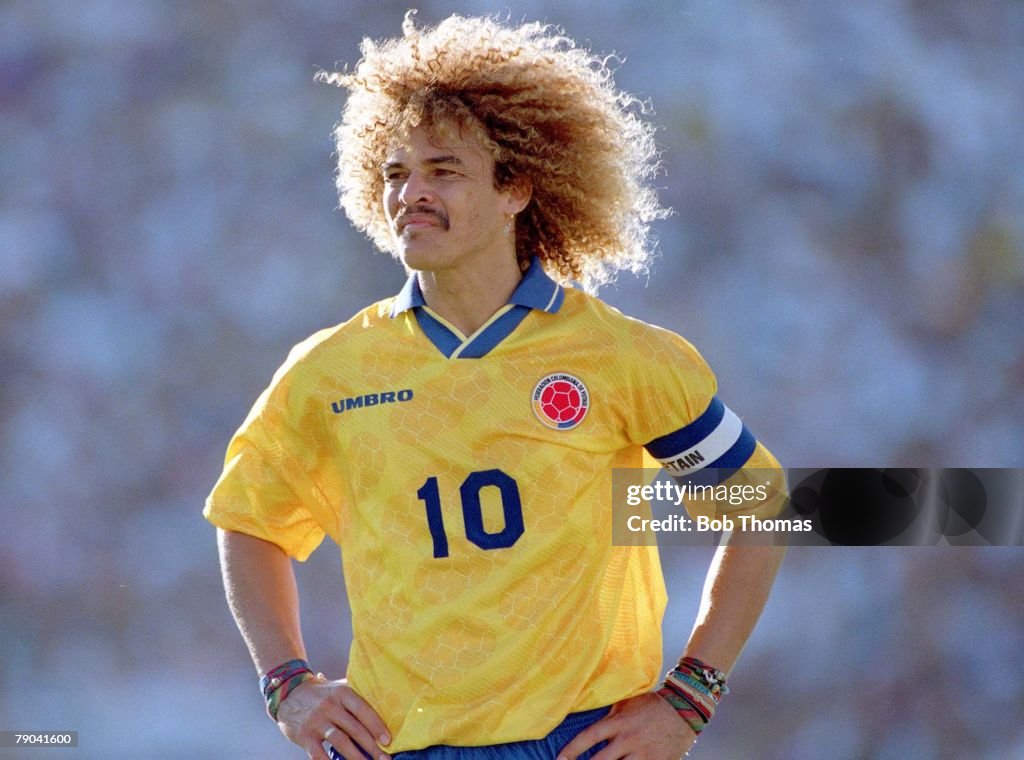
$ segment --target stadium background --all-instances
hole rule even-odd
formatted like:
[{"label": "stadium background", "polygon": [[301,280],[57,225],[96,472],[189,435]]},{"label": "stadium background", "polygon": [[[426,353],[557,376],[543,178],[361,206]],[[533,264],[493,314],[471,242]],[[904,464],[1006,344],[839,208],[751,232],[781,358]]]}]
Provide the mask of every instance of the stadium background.
[{"label": "stadium background", "polygon": [[[315,71],[358,58],[357,41],[397,34],[405,4],[324,0],[226,2],[10,0],[0,4],[0,486],[0,729],[78,729],[83,748],[31,756],[106,758],[302,757],[264,716],[251,666],[222,599],[211,529],[198,514],[230,436],[293,342],[400,288],[401,269],[356,235],[335,207],[329,134],[342,102],[339,91],[312,82]],[[652,101],[664,152],[663,197],[678,213],[658,228],[661,255],[651,276],[604,290],[610,303],[690,337],[719,372],[723,395],[787,466],[1021,466],[1024,462],[1024,139],[1024,5],[1012,0],[884,0],[846,4],[802,0],[693,0],[653,3],[567,0],[555,2],[421,2],[420,22],[434,22],[451,12],[511,12],[512,18],[556,22],[600,52],[621,54],[618,84]],[[1007,758],[1024,756],[1024,552],[1018,548],[795,549],[733,678],[734,691],[693,758]],[[326,544],[301,571],[307,644],[315,666],[334,676],[343,672],[348,635],[336,552]],[[709,552],[677,549],[664,555],[672,599],[666,625],[668,659],[679,653],[692,621]]]}]

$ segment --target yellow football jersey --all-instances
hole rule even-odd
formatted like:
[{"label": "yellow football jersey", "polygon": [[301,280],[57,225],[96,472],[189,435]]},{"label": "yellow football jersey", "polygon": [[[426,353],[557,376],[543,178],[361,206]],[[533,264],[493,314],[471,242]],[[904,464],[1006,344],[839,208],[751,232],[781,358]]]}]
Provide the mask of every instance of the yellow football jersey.
[{"label": "yellow football jersey", "polygon": [[215,525],[274,542],[295,559],[304,560],[327,534],[340,545],[354,631],[347,676],[393,731],[392,752],[438,744],[481,745],[537,738],[549,732],[567,713],[604,706],[648,690],[659,680],[665,593],[656,547],[611,545],[612,468],[642,467],[645,448],[678,474],[697,465],[775,467],[774,460],[717,400],[715,377],[691,345],[675,334],[627,317],[594,297],[555,284],[535,260],[506,306],[474,334],[466,337],[426,307],[414,275],[398,296],[373,305],[340,326],[320,332],[295,348],[230,444],[223,473],[203,512]]}]

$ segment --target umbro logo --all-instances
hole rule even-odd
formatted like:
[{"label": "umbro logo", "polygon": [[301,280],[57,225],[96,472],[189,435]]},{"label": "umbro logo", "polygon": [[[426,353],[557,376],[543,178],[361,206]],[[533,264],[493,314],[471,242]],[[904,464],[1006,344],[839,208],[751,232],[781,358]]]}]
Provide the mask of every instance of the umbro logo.
[{"label": "umbro logo", "polygon": [[331,403],[332,411],[337,414],[356,409],[371,407],[386,404],[411,401],[414,394],[410,388],[397,391],[388,391],[377,393],[371,393],[358,396],[340,399]]}]

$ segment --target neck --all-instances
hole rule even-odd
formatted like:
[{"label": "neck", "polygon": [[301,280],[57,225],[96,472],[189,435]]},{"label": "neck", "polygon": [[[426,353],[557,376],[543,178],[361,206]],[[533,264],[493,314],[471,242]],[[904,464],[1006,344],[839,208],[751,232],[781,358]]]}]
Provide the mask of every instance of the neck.
[{"label": "neck", "polygon": [[457,328],[465,337],[473,334],[505,304],[523,277],[513,252],[509,257],[503,257],[498,264],[491,263],[488,267],[445,269],[418,272],[419,284],[427,305],[440,316]]}]

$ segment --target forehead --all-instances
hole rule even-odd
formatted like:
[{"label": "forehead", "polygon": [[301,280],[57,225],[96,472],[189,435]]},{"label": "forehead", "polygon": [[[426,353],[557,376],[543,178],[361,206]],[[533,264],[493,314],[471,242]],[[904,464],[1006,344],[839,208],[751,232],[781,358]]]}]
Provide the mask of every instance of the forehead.
[{"label": "forehead", "polygon": [[453,156],[466,163],[476,166],[486,166],[493,162],[492,158],[477,139],[467,130],[454,125],[435,127],[414,126],[404,135],[396,136],[389,147],[386,158],[386,163],[411,163],[430,160],[446,156]]}]

